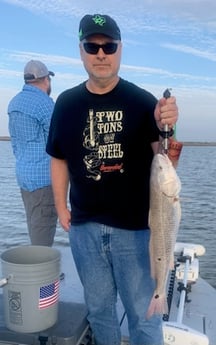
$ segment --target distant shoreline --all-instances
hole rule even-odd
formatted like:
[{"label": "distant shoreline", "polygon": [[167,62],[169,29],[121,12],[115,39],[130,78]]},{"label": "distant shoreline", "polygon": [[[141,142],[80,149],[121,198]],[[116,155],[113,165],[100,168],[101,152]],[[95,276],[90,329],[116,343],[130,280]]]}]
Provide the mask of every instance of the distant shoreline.
[{"label": "distant shoreline", "polygon": [[[183,142],[183,146],[216,146],[216,142],[205,142],[199,141],[201,142],[193,141],[195,142],[191,141],[185,141],[187,142]],[[10,137],[8,136],[0,136],[0,141],[10,141]]]}]

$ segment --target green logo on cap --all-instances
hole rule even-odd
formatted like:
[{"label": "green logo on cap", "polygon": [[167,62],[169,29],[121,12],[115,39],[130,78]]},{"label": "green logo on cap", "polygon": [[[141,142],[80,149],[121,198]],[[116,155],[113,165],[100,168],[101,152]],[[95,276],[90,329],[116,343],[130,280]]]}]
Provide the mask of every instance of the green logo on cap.
[{"label": "green logo on cap", "polygon": [[80,29],[79,34],[79,36],[80,40],[83,35],[83,33],[82,29]]},{"label": "green logo on cap", "polygon": [[95,24],[102,26],[106,23],[106,19],[103,17],[99,15],[95,15],[92,19],[93,20]]}]

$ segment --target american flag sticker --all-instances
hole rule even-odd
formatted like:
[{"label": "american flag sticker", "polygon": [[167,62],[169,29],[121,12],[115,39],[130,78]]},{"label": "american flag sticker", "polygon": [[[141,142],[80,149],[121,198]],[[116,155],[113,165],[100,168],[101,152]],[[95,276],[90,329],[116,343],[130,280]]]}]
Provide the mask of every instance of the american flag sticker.
[{"label": "american flag sticker", "polygon": [[43,309],[48,307],[54,304],[58,301],[59,297],[59,280],[56,281],[48,285],[40,287],[39,307],[39,309]]}]

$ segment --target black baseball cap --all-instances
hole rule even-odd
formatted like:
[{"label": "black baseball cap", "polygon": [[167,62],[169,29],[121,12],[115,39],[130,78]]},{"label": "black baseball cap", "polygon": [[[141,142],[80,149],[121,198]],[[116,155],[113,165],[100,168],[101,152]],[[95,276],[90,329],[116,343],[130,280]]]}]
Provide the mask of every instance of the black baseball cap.
[{"label": "black baseball cap", "polygon": [[119,28],[117,24],[114,19],[107,15],[96,14],[92,15],[87,14],[81,19],[79,27],[79,37],[80,41],[81,41],[89,36],[96,34],[101,34],[112,38],[116,40],[121,40],[121,33]]}]

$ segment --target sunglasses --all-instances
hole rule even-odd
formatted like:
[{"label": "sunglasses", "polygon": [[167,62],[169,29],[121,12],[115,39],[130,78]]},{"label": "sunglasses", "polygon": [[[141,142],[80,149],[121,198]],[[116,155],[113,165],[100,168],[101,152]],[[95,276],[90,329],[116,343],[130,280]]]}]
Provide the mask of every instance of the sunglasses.
[{"label": "sunglasses", "polygon": [[90,54],[95,55],[97,54],[100,48],[102,48],[103,52],[108,55],[113,54],[117,51],[118,43],[110,42],[106,42],[108,43],[102,44],[102,45],[90,42],[86,42],[82,44],[84,45],[83,46],[86,52],[86,53]]}]

